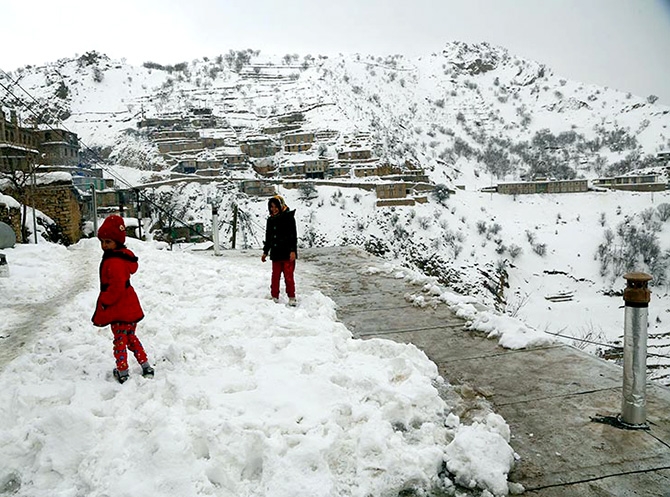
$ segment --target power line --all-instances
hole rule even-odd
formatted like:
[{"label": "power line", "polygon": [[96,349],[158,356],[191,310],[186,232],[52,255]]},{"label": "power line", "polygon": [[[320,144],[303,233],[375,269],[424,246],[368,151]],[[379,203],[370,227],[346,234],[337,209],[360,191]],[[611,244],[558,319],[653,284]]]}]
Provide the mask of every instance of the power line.
[{"label": "power line", "polygon": [[[140,194],[139,190],[132,185],[122,177],[104,165],[104,160],[100,157],[98,153],[81,140],[78,141],[98,160],[98,165],[117,181],[126,185],[130,189],[134,190],[139,198]],[[199,233],[181,219],[170,214],[162,207],[154,202],[143,194],[144,200],[156,209],[166,215],[171,217],[184,226],[190,231],[197,234],[207,240],[212,241],[212,239]],[[16,100],[16,102],[35,117],[37,123],[42,119],[9,88],[0,81],[0,86],[10,95]],[[0,70],[13,86],[17,86],[34,102],[38,105],[42,104],[29,92],[21,86],[18,80],[14,81],[1,67]],[[47,108],[47,112],[52,119],[55,117],[61,124],[61,128],[70,133],[75,134],[71,131]],[[48,123],[46,125],[52,132],[57,130]]]}]

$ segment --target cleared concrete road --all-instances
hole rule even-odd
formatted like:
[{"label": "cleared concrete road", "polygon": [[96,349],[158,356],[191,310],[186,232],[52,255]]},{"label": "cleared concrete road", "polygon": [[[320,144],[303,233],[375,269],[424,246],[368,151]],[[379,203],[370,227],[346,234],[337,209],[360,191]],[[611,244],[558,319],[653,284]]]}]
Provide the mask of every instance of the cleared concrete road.
[{"label": "cleared concrete road", "polygon": [[502,348],[495,341],[465,329],[465,323],[442,304],[436,308],[417,308],[404,300],[405,293],[417,293],[417,287],[380,273],[372,274],[364,269],[374,266],[381,267],[385,262],[357,248],[326,248],[301,251],[301,264],[320,281],[319,289],[337,303],[339,319],[359,338],[384,338],[415,345],[436,363],[443,377],[474,397],[490,403],[495,411],[505,418],[513,434],[511,445],[521,458],[509,478],[527,488],[524,495],[546,497],[573,496],[595,497],[616,496],[670,497],[670,389],[654,384],[647,386],[647,419],[649,430],[625,430],[592,421],[596,415],[615,416],[621,409],[622,368],[566,345],[560,345],[515,351]]}]

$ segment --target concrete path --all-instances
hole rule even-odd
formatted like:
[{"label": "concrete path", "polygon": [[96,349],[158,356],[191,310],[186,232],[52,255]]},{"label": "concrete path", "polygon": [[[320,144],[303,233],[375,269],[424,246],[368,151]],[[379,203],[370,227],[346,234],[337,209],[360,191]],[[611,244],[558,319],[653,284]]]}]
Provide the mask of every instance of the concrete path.
[{"label": "concrete path", "polygon": [[373,266],[381,268],[385,262],[356,248],[327,248],[301,251],[302,267],[320,281],[319,289],[338,304],[338,317],[357,338],[383,338],[416,345],[437,365],[440,373],[467,400],[468,406],[461,408],[461,417],[467,419],[468,412],[486,404],[505,418],[512,432],[511,446],[521,457],[508,479],[526,487],[526,496],[541,497],[575,496],[586,497],[617,496],[670,497],[670,389],[654,384],[647,386],[647,420],[650,430],[624,430],[590,420],[597,415],[616,416],[621,410],[622,368],[567,345],[557,344],[553,346],[516,351],[503,348],[481,334],[465,330],[465,322],[455,316],[445,304],[434,309],[415,307],[403,299],[406,293],[417,293],[419,288],[401,279],[361,271]]}]

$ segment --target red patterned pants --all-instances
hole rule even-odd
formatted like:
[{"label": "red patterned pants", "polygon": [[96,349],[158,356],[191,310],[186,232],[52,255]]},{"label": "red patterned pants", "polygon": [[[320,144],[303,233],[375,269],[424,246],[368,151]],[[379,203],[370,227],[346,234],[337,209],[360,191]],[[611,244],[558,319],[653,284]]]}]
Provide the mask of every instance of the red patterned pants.
[{"label": "red patterned pants", "polygon": [[135,334],[137,323],[112,323],[111,327],[114,337],[113,343],[114,347],[113,351],[116,362],[116,368],[120,371],[128,370],[127,353],[127,348],[133,353],[139,364],[147,363],[147,357],[144,349],[140,341]]},{"label": "red patterned pants", "polygon": [[285,260],[283,261],[272,261],[271,293],[272,298],[278,298],[280,290],[280,281],[281,275],[283,272],[286,288],[286,293],[289,298],[295,298],[295,284],[294,277],[295,261]]}]

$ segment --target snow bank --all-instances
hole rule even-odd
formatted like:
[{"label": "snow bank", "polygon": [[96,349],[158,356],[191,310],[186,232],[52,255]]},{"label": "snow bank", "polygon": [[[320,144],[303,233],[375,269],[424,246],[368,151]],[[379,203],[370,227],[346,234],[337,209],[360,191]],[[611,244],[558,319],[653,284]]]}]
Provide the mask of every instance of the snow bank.
[{"label": "snow bank", "polygon": [[318,291],[305,291],[298,266],[299,307],[293,309],[268,300],[269,266],[261,264],[257,253],[229,253],[217,259],[210,254],[165,251],[164,245],[128,241],[140,260],[140,270],[132,279],[147,315],[137,329],[157,373],[153,380],[141,378],[139,366],[131,361],[131,379],[121,386],[112,379],[113,358],[110,330],[94,328],[89,321],[97,294],[97,266],[101,253],[96,240],[83,240],[69,249],[46,243],[10,249],[14,267],[10,277],[0,281],[0,301],[6,302],[0,332],[4,337],[21,329],[30,331],[16,359],[4,365],[0,379],[0,486],[19,496],[136,495],[171,496],[283,496],[308,495],[395,496],[405,488],[446,488],[454,485],[442,472],[444,461],[458,479],[500,495],[506,494],[505,475],[511,463],[508,442],[499,433],[505,421],[462,427],[435,387],[446,388],[433,363],[416,347],[383,340],[356,340],[335,317],[334,303]]}]

